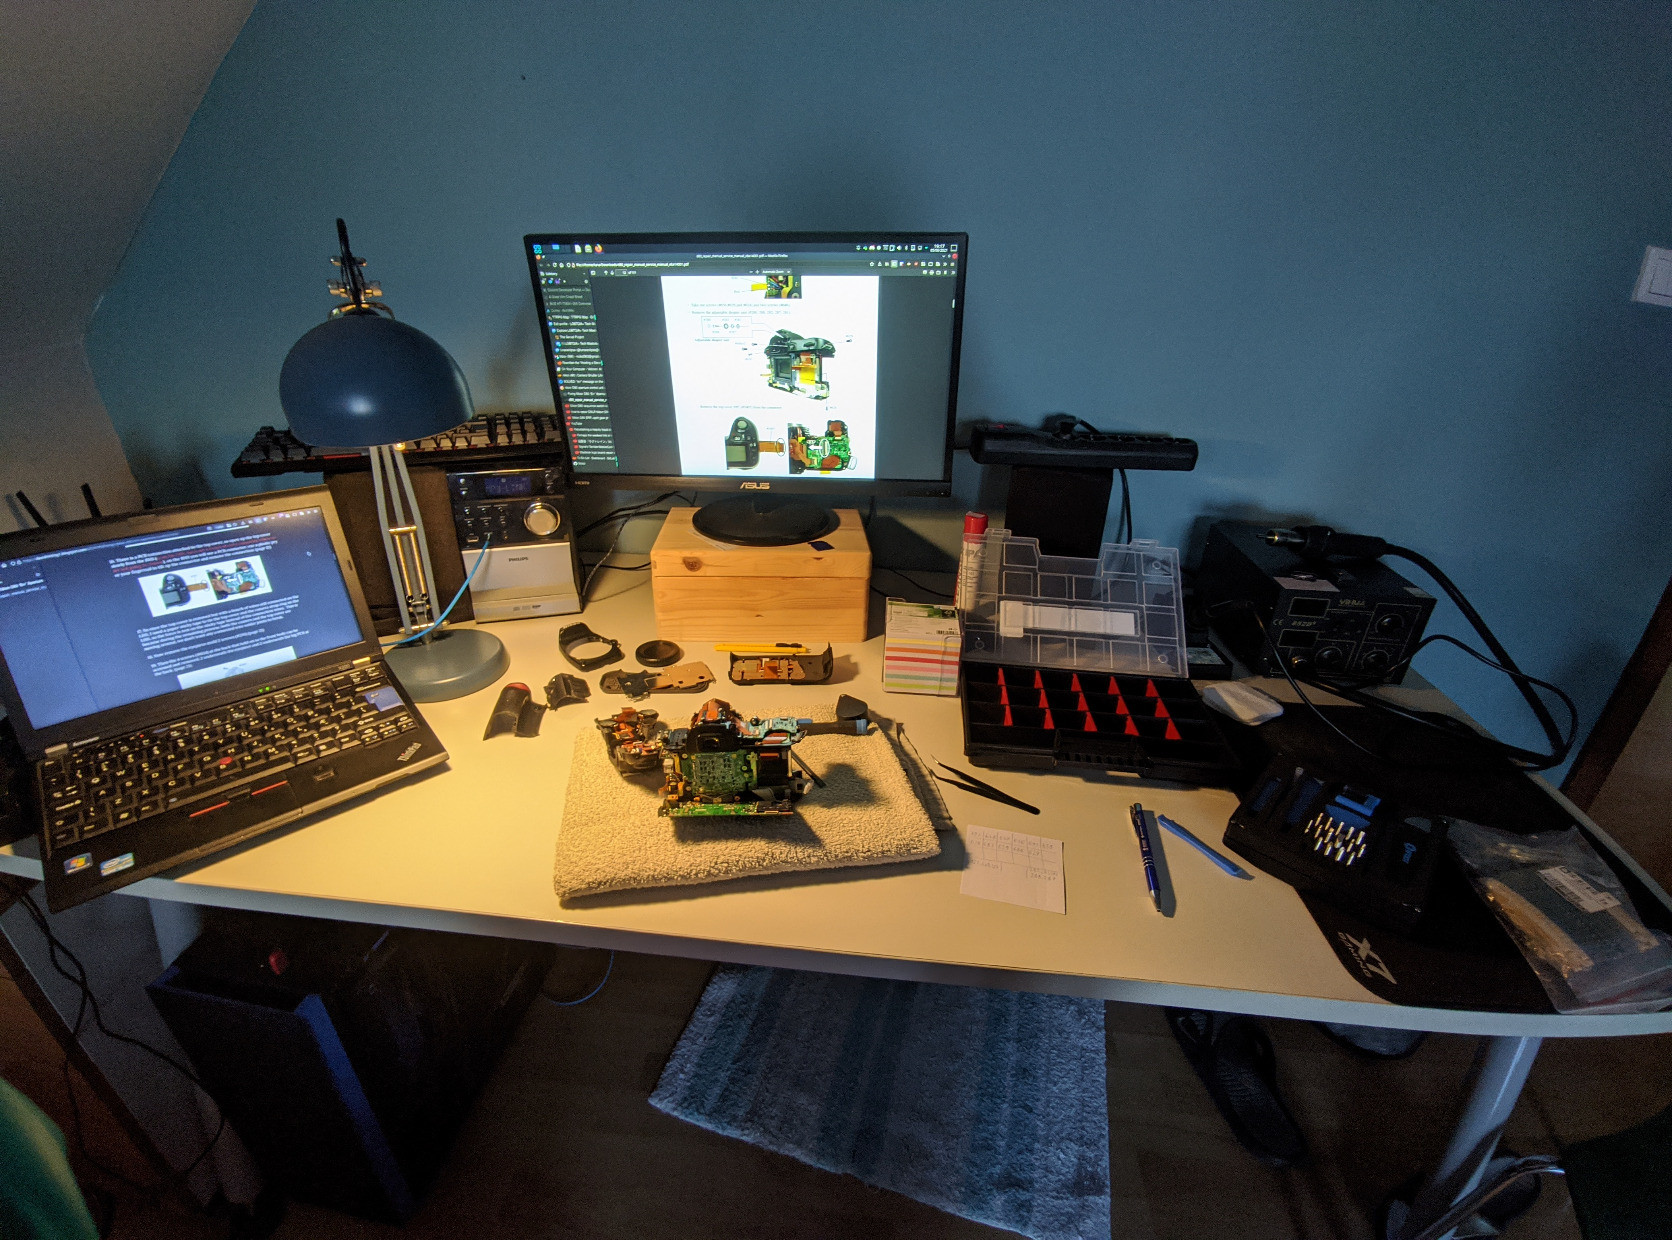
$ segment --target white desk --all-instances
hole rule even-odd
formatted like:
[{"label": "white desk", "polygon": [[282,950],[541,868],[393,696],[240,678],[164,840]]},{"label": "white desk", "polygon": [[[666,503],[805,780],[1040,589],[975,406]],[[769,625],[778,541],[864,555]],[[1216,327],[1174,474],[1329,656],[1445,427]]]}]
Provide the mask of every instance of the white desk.
[{"label": "white desk", "polygon": [[[1229,792],[1142,785],[1129,778],[996,772],[990,780],[1044,810],[1038,817],[948,788],[945,795],[957,821],[1062,838],[1068,902],[1064,916],[959,895],[961,846],[948,836],[940,861],[616,895],[565,907],[553,893],[552,864],[573,738],[624,701],[595,690],[590,702],[548,713],[539,738],[480,738],[498,687],[422,709],[451,755],[448,766],[168,877],[143,880],[125,891],[156,899],[899,979],[998,987],[1285,1017],[1493,1036],[1502,1071],[1486,1063],[1475,1093],[1497,1098],[1483,1122],[1506,1118],[1540,1037],[1621,1035],[1672,1031],[1672,1014],[1565,1016],[1450,1011],[1385,1004],[1344,970],[1291,887],[1260,872],[1251,882],[1229,878],[1180,841],[1156,833],[1177,899],[1175,916],[1158,915],[1147,896],[1126,807],[1138,798],[1215,843],[1236,800]],[[865,699],[876,714],[905,721],[919,749],[963,766],[958,700],[884,693],[881,686],[882,639],[838,649],[838,685],[740,688],[725,682],[725,658],[705,645],[687,644],[687,659],[704,659],[721,679],[713,692],[760,712],[846,692]],[[584,618],[594,630],[619,639],[627,652],[654,635],[647,574],[608,572]],[[512,656],[509,677],[538,690],[557,671],[571,671],[555,647],[562,618],[496,624]],[[39,879],[41,866],[32,840],[0,851],[0,871]],[[665,714],[699,704],[701,695],[658,700]]]},{"label": "white desk", "polygon": [[[1460,1033],[1532,1036],[1612,1035],[1672,1031],[1672,1014],[1585,1017],[1465,1012],[1391,1005],[1371,994],[1344,969],[1289,885],[1256,870],[1253,882],[1232,879],[1165,832],[1155,834],[1176,894],[1176,915],[1158,915],[1147,897],[1126,807],[1136,799],[1175,818],[1215,845],[1236,800],[1230,792],[1144,785],[1131,778],[997,772],[982,775],[1044,811],[1038,817],[949,788],[944,793],[958,822],[1027,831],[1065,840],[1066,917],[959,895],[959,842],[946,836],[940,861],[622,894],[565,907],[552,891],[552,864],[573,738],[626,700],[596,691],[588,703],[549,712],[539,738],[480,738],[498,688],[421,708],[451,755],[447,766],[165,878],[146,879],[124,891],[156,899],[912,980],[1004,987],[1126,1001]],[[838,684],[800,688],[734,686],[725,681],[725,656],[692,642],[686,658],[705,659],[721,679],[712,692],[761,711],[847,692],[866,700],[879,716],[904,720],[919,749],[963,767],[958,700],[881,691],[882,639],[839,649]],[[611,572],[599,580],[604,597],[584,613],[588,625],[632,648],[654,635],[645,576]],[[522,680],[537,692],[554,672],[572,670],[555,648],[561,618],[496,624],[512,656],[508,680]],[[40,878],[33,840],[0,850],[0,871]],[[654,699],[665,714],[696,707],[705,694]]]}]

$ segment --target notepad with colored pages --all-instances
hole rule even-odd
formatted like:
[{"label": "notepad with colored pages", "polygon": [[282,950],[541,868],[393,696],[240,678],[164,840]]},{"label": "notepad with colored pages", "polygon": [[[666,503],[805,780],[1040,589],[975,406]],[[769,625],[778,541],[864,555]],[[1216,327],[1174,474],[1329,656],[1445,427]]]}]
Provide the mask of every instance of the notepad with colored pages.
[{"label": "notepad with colored pages", "polygon": [[883,680],[885,691],[951,696],[957,692],[961,637],[958,614],[954,608],[932,604],[920,604],[890,597],[887,601]]}]

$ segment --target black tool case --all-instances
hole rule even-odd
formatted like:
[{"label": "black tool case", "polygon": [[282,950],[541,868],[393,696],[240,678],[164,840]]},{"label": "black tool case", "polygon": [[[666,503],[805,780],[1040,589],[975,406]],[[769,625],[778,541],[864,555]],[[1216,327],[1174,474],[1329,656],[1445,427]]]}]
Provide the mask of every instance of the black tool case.
[{"label": "black tool case", "polygon": [[1077,768],[1131,771],[1146,779],[1235,788],[1246,776],[1219,723],[1188,679],[1085,672],[965,660],[961,692],[966,756],[974,765],[992,768],[1033,769]]}]

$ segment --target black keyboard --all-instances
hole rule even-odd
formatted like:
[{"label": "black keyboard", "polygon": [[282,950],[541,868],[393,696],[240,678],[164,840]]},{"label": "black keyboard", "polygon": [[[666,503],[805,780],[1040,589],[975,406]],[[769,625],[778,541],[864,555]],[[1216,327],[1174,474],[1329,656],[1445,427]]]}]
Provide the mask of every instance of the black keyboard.
[{"label": "black keyboard", "polygon": [[417,721],[378,667],[367,667],[333,675],[115,739],[92,742],[38,764],[39,781],[49,843],[54,850],[152,816],[215,797],[303,763],[343,751],[381,744],[417,728]]},{"label": "black keyboard", "polygon": [[[441,464],[450,467],[516,459],[561,457],[565,450],[561,423],[555,414],[538,411],[484,414],[446,432],[408,443],[405,455],[408,465]],[[230,468],[235,477],[267,476],[293,472],[338,472],[367,468],[366,452],[360,448],[312,446],[303,442],[287,428],[261,427]]]}]

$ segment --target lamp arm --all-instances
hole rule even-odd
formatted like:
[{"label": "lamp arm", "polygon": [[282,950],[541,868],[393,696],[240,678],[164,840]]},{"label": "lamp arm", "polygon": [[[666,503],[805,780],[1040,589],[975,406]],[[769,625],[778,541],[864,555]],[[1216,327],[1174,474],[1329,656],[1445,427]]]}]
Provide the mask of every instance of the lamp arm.
[{"label": "lamp arm", "polygon": [[371,463],[371,472],[380,534],[384,545],[386,564],[389,570],[396,602],[400,615],[403,634],[410,635],[414,628],[407,604],[409,590],[400,570],[401,558],[398,554],[392,527],[402,524],[398,516],[391,520],[393,477],[386,478],[385,471],[390,468],[386,456],[388,449],[383,446],[373,446],[368,451]]},{"label": "lamp arm", "polygon": [[435,580],[428,552],[427,540],[412,485],[398,445],[377,445],[369,449],[379,524],[396,600],[401,617],[403,635],[409,637],[430,624],[434,609],[431,583]]},{"label": "lamp arm", "polygon": [[361,260],[357,260],[351,251],[345,219],[337,218],[336,224],[340,247],[340,267],[343,272],[345,291],[353,308],[360,309],[365,306],[365,283]]},{"label": "lamp arm", "polygon": [[396,317],[388,306],[380,302],[367,300],[368,296],[381,296],[381,288],[366,279],[364,271],[365,260],[354,255],[351,250],[345,221],[340,218],[336,220],[340,250],[339,256],[331,260],[342,273],[341,281],[330,286],[332,293],[344,298],[347,304],[335,307],[331,311],[332,319],[341,315],[380,312],[392,320]]},{"label": "lamp arm", "polygon": [[425,529],[402,448],[398,445],[391,445],[388,449],[393,461],[410,515],[409,521],[417,554],[417,567],[421,575],[422,602],[421,607],[425,614],[423,622],[426,626],[434,615],[438,601],[435,595],[438,584],[431,561]]}]

